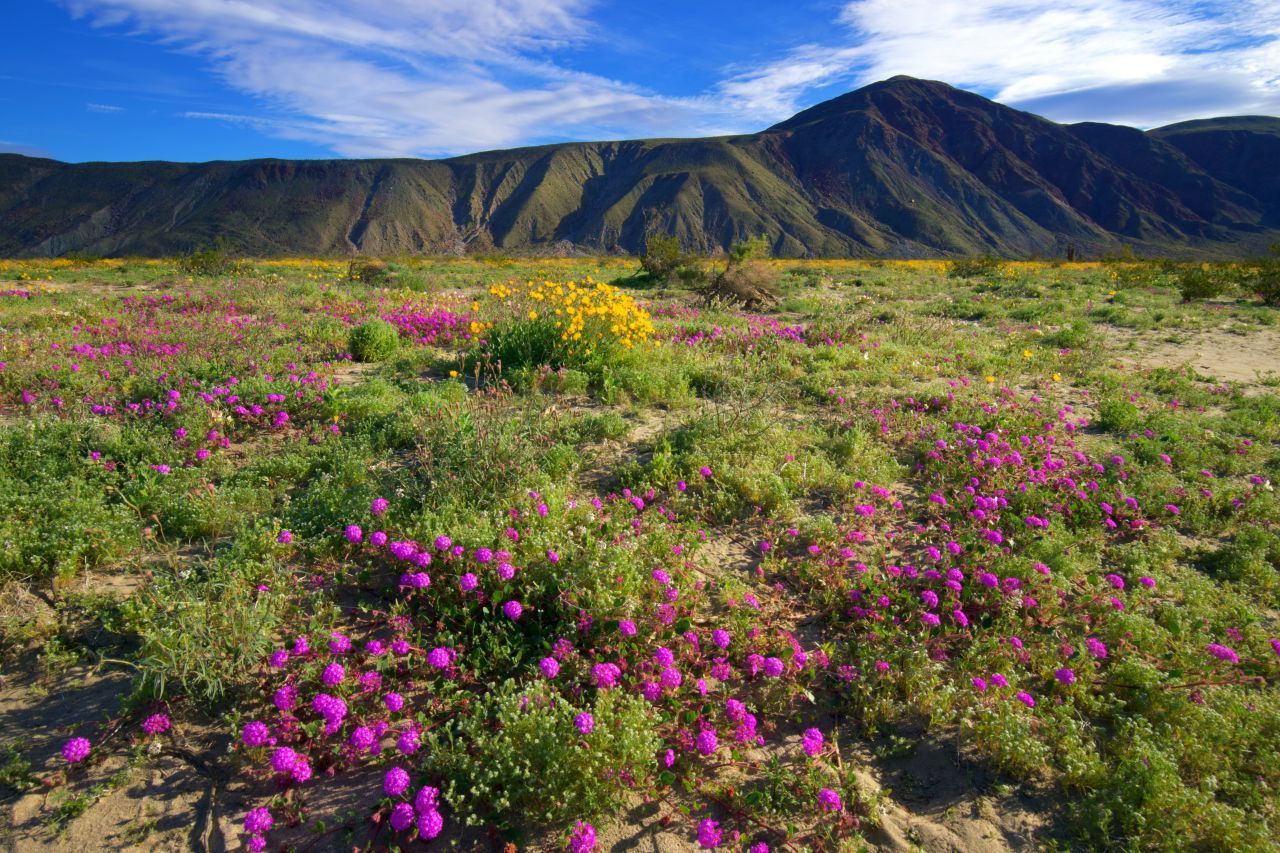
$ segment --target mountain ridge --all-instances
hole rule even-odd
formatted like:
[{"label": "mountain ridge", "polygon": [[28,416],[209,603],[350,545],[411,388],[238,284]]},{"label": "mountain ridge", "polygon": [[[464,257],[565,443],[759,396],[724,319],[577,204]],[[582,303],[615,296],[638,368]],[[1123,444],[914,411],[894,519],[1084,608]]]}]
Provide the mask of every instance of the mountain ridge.
[{"label": "mountain ridge", "polygon": [[172,255],[223,239],[247,255],[287,255],[452,253],[487,246],[518,253],[571,248],[595,252],[638,252],[650,232],[674,234],[688,250],[714,251],[746,237],[767,233],[778,255],[932,257],[990,252],[1011,257],[1062,256],[1070,245],[1083,257],[1128,246],[1143,254],[1251,255],[1280,237],[1280,171],[1270,164],[1280,163],[1280,117],[1242,116],[1194,120],[1148,131],[1100,123],[1059,124],[941,83],[899,76],[827,100],[757,133],[715,137],[570,142],[474,153],[446,159],[318,160],[259,159],[246,161],[78,163],[0,153],[0,256],[53,256],[74,252],[110,255]]}]

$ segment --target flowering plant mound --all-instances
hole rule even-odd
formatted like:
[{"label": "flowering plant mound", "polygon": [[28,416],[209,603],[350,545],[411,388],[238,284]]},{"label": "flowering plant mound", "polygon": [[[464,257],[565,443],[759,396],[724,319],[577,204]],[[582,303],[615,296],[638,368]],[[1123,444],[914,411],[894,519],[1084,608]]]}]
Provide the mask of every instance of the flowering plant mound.
[{"label": "flowering plant mound", "polygon": [[[697,546],[658,495],[625,493],[579,505],[572,500],[557,509],[535,492],[526,506],[509,510],[503,542],[467,548],[443,534],[422,541],[354,523],[347,526],[348,563],[388,582],[386,607],[364,610],[354,622],[320,635],[303,635],[269,656],[262,685],[270,703],[242,728],[241,747],[246,775],[283,791],[265,807],[278,818],[302,819],[305,789],[337,773],[373,766],[383,770],[385,799],[376,805],[378,826],[431,839],[445,820],[510,826],[515,816],[564,826],[581,837],[581,821],[609,814],[630,795],[659,793],[682,777],[696,789],[715,777],[718,764],[763,743],[775,716],[826,666],[826,654],[773,627],[754,595],[731,596],[700,578],[693,557]],[[834,832],[848,816],[833,791],[820,798],[815,786],[810,806],[814,820]],[[719,599],[728,609],[718,623],[697,626],[691,618]],[[844,786],[847,780],[833,768],[814,777],[813,785]],[[811,760],[822,752],[822,732],[812,729],[804,750]],[[388,509],[385,501],[373,502],[373,524]],[[783,832],[765,825],[766,836]]]},{"label": "flowering plant mound", "polygon": [[501,365],[504,370],[546,365],[555,368],[605,361],[618,350],[627,350],[646,342],[655,334],[650,315],[632,297],[613,286],[587,279],[558,283],[544,281],[495,285],[489,289],[491,300],[487,308],[486,339],[476,356]]},{"label": "flowering plant mound", "polygon": [[[658,337],[662,341],[687,347],[713,344],[725,350],[750,352],[764,346],[787,343],[800,344],[810,347],[830,346],[837,347],[861,343],[864,352],[868,343],[868,336],[846,329],[829,329],[813,324],[794,323],[786,324],[776,318],[746,313],[742,318],[744,325],[721,326],[698,323],[681,324],[660,333]],[[665,316],[673,316],[669,311]]]},{"label": "flowering plant mound", "polygon": [[413,303],[406,303],[398,308],[381,315],[383,319],[396,327],[401,335],[420,345],[448,345],[458,342],[467,342],[483,328],[466,313],[459,314],[445,307],[420,305]]}]

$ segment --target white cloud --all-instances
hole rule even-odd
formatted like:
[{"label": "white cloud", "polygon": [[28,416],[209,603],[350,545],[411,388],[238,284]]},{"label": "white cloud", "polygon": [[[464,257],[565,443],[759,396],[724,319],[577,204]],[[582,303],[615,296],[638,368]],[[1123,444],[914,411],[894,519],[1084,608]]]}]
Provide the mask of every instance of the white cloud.
[{"label": "white cloud", "polygon": [[[1149,124],[1186,117],[1188,91],[1196,89],[1197,115],[1280,109],[1280,4],[1265,0],[1208,3],[1195,0],[987,0],[855,0],[844,5],[839,21],[846,29],[838,43],[806,46],[764,67],[729,79],[722,87],[727,96],[747,105],[772,110],[779,119],[794,112],[815,88],[842,84],[855,86],[901,74],[941,80],[963,88],[976,89],[1015,106],[1037,106],[1051,117],[1070,121],[1085,118]],[[1087,92],[1100,99],[1100,114],[1088,115]],[[1117,100],[1127,92],[1136,98],[1127,110]]]},{"label": "white cloud", "polygon": [[419,156],[460,153],[559,138],[599,138],[703,132],[716,126],[717,109],[708,100],[667,98],[605,77],[568,71],[552,62],[554,52],[583,42],[592,32],[584,0],[255,0],[71,0],[72,11],[114,27],[126,23],[207,58],[232,87],[262,98],[269,118],[223,118],[252,124],[274,134],[320,144],[346,156]]},{"label": "white cloud", "polygon": [[86,109],[90,112],[106,114],[111,114],[124,112],[124,108],[119,106],[89,102],[86,105]]},{"label": "white cloud", "polygon": [[791,115],[837,86],[849,88],[898,74],[940,79],[1061,120],[1098,119],[1148,125],[1208,114],[1280,111],[1280,4],[1270,0],[878,0],[846,1],[825,44],[805,44],[758,68],[725,72],[725,79],[702,97],[668,97],[630,83],[569,70],[560,63],[564,50],[601,47],[590,14],[592,0],[63,0],[73,11],[103,26],[126,27],[205,58],[229,85],[260,100],[261,117],[192,111],[189,117],[246,123],[268,134],[311,142],[346,156],[433,156],[554,140],[721,133],[754,130]]}]

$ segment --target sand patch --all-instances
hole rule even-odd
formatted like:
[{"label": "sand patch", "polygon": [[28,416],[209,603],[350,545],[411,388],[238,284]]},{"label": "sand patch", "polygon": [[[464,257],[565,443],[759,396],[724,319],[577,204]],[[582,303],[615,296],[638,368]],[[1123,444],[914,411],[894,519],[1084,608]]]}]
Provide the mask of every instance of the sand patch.
[{"label": "sand patch", "polygon": [[[1245,386],[1246,393],[1275,392],[1280,382],[1280,327],[1267,327],[1244,334],[1224,328],[1191,334],[1187,340],[1178,342],[1152,341],[1149,337],[1113,332],[1110,336],[1116,360],[1140,369],[1190,367],[1205,377],[1217,382],[1234,382]],[[1121,349],[1131,341],[1136,342],[1134,350]]]}]

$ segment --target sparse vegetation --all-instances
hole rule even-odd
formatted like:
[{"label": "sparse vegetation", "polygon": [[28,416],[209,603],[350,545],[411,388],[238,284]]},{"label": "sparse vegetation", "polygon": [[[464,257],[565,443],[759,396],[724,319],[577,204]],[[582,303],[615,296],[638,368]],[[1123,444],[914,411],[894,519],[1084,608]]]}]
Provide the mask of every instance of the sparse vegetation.
[{"label": "sparse vegetation", "polygon": [[1202,264],[1185,266],[1178,271],[1178,289],[1185,301],[1213,299],[1224,295],[1233,289],[1233,271],[1226,267]]}]

